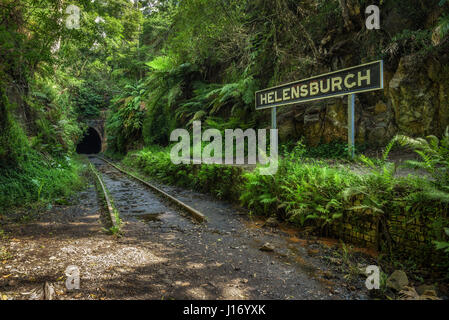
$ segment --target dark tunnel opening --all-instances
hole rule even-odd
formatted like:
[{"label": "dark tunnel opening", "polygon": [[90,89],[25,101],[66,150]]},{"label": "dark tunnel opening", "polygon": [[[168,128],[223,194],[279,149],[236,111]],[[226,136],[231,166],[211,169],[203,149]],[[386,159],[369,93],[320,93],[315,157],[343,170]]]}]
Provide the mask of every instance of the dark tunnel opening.
[{"label": "dark tunnel opening", "polygon": [[77,153],[82,154],[96,154],[101,152],[101,146],[102,142],[100,137],[96,130],[91,127],[90,126],[82,139],[78,144],[76,149]]}]

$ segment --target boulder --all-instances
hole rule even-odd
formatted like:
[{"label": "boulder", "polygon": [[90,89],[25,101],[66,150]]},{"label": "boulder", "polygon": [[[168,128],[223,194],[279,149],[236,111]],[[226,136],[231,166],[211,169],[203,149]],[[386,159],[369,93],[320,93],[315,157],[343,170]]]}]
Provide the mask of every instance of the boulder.
[{"label": "boulder", "polygon": [[387,280],[386,285],[387,287],[395,290],[399,292],[400,291],[406,287],[409,283],[408,278],[405,272],[401,270],[395,270],[390,276]]},{"label": "boulder", "polygon": [[[429,58],[424,60],[415,54],[400,58],[398,67],[394,70],[385,69],[384,74],[385,90],[357,95],[355,121],[356,134],[355,139],[358,144],[364,143],[374,147],[384,146],[397,134],[403,134],[415,137],[424,137],[430,134],[440,136],[449,124],[449,68],[447,64],[448,57]],[[280,141],[290,141],[304,137],[307,145],[316,146],[320,143],[327,143],[347,140],[347,97],[316,101],[295,106],[289,106],[280,111],[278,117]],[[336,64],[332,69],[338,69],[342,66],[353,65],[352,61],[343,62],[337,58]],[[392,18],[396,14],[391,12]],[[329,70],[322,70],[323,73]]]},{"label": "boulder", "polygon": [[422,299],[434,300],[438,300],[438,298],[437,294],[435,290],[428,290],[424,291],[422,295],[421,294]]},{"label": "boulder", "polygon": [[387,106],[384,102],[380,101],[375,105],[374,109],[374,113],[377,115],[384,113],[387,111]]},{"label": "boulder", "polygon": [[[433,285],[428,285],[424,284],[417,287],[416,288],[417,293],[420,295],[424,295],[425,292],[431,293],[432,291],[436,293],[437,290],[435,286]],[[436,297],[436,294],[435,295]]]},{"label": "boulder", "polygon": [[274,251],[274,246],[271,244],[267,242],[268,243],[266,243],[262,246],[260,248],[261,251],[270,252]]},{"label": "boulder", "polygon": [[[434,71],[425,70],[427,68],[412,55],[401,58],[398,69],[389,84],[389,95],[394,112],[395,117],[395,121],[401,133],[413,136],[425,136],[433,132],[434,126],[433,120],[434,120],[439,108],[439,85],[431,80],[429,73],[433,75]],[[432,68],[439,69],[428,66],[428,69]]]},{"label": "boulder", "polygon": [[413,21],[411,21],[401,12],[400,8],[393,7],[392,10],[390,10],[386,12],[385,17],[383,17],[382,26],[383,29],[388,31],[391,34],[396,34],[404,30],[404,29],[408,29],[412,27]]},{"label": "boulder", "polygon": [[276,217],[272,216],[273,217],[268,218],[264,224],[264,226],[271,227],[277,227],[279,224],[279,222]]},{"label": "boulder", "polygon": [[292,116],[285,119],[281,123],[281,120],[278,127],[279,131],[278,132],[280,142],[285,142],[291,139],[294,139],[297,135],[296,129],[295,120],[293,116]]},{"label": "boulder", "polygon": [[323,105],[316,105],[309,107],[307,107],[304,116],[304,126],[303,124],[304,135],[308,144],[314,146],[318,145],[321,140],[322,134],[322,113],[324,109]]}]

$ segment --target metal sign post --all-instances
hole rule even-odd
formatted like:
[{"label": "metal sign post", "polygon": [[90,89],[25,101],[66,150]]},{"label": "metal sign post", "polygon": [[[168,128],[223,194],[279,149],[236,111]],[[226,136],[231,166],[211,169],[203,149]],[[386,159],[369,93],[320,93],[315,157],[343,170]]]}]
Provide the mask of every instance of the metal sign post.
[{"label": "metal sign post", "polygon": [[355,94],[384,89],[383,68],[383,60],[367,63],[357,66],[344,69],[273,87],[255,92],[255,106],[256,110],[271,108],[271,128],[277,129],[276,116],[276,109],[281,106],[290,105],[342,96],[348,96],[348,150],[352,159],[355,155],[355,129],[354,120]]},{"label": "metal sign post", "polygon": [[354,159],[355,153],[355,127],[354,123],[355,113],[354,111],[355,107],[355,94],[350,94],[348,97],[348,150],[349,154],[351,157],[351,159]]}]

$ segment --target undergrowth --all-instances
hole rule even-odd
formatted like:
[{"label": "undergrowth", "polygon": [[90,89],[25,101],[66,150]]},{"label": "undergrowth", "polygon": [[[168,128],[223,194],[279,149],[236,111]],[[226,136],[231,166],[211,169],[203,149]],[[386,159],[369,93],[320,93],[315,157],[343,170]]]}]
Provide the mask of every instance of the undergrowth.
[{"label": "undergrowth", "polygon": [[0,210],[16,206],[24,206],[34,204],[42,205],[54,202],[63,201],[75,191],[81,189],[84,183],[81,173],[83,170],[83,165],[76,159],[67,156],[58,158],[48,156],[46,157],[30,149],[27,154],[23,157],[23,161],[19,162],[16,167],[4,167],[0,168]]},{"label": "undergrowth", "polygon": [[128,154],[122,162],[127,166],[141,169],[143,173],[152,177],[163,183],[174,184],[185,187],[212,194],[220,199],[238,200],[238,192],[234,189],[241,185],[243,180],[241,168],[211,164],[203,165],[186,165],[182,164],[178,165],[173,164],[170,158],[170,153],[169,149],[155,147],[151,148],[146,148],[140,152]]},{"label": "undergrowth", "polygon": [[[153,147],[129,154],[122,162],[129,167],[137,168],[146,174],[164,183],[174,184],[213,194],[219,198],[237,201],[249,209],[251,214],[268,217],[274,215],[297,226],[311,228],[318,234],[344,238],[356,235],[355,241],[362,241],[366,244],[374,246],[389,257],[430,263],[430,256],[434,257],[436,246],[445,250],[447,240],[445,231],[449,226],[449,205],[447,189],[447,160],[446,146],[449,135],[440,140],[430,136],[428,143],[423,139],[417,141],[398,136],[387,145],[380,160],[374,160],[364,156],[358,158],[368,169],[365,174],[356,173],[345,166],[332,166],[325,162],[308,158],[305,150],[299,144],[289,152],[284,152],[284,157],[280,159],[278,172],[272,176],[260,175],[258,169],[246,172],[240,167],[217,165],[175,165],[170,161],[170,149]],[[416,174],[405,177],[396,176],[396,165],[388,160],[388,156],[394,145],[399,143],[403,146],[408,144],[422,156],[423,162],[411,161],[407,165],[425,169],[436,177],[432,180]],[[449,264],[447,259],[440,260],[441,254],[437,252],[439,261],[432,260],[435,266],[446,268]],[[402,244],[412,244],[414,254]],[[374,237],[367,241],[364,236],[372,233]],[[373,229],[372,225],[377,225],[377,229]]]}]

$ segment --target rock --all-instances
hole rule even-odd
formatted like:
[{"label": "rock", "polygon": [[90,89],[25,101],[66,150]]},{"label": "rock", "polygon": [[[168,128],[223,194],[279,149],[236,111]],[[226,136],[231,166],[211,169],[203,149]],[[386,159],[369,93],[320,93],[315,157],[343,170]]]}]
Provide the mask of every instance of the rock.
[{"label": "rock", "polygon": [[13,279],[11,279],[10,281],[9,279],[8,286],[15,286],[17,283],[17,281]]},{"label": "rock", "polygon": [[284,142],[294,138],[297,136],[296,126],[295,123],[294,117],[293,115],[283,120],[279,119],[279,123],[281,124],[279,127],[278,136],[279,134],[279,141]]},{"label": "rock", "polygon": [[425,290],[422,294],[421,296],[424,298],[438,298],[437,294],[435,290]]},{"label": "rock", "polygon": [[[415,137],[422,137],[432,134],[440,137],[449,123],[449,76],[447,69],[447,56],[422,59],[416,53],[400,58],[398,67],[394,70],[385,68],[384,75],[385,89],[376,93],[360,95],[356,103],[355,117],[356,129],[355,137],[358,144],[364,143],[373,147],[385,146],[396,134],[403,134]],[[347,141],[347,98],[336,98],[334,99],[313,102],[299,106],[291,106],[279,112],[278,116],[280,141],[293,140],[303,137],[306,144],[311,146],[338,141]],[[401,30],[411,22],[401,16],[399,10],[395,9],[386,14],[383,24],[389,26],[388,30],[394,34],[393,30]],[[343,61],[351,55],[346,53],[343,57],[332,59],[333,70],[353,64],[353,60]],[[434,41],[445,41],[434,37]],[[323,39],[323,43],[327,42],[328,37]],[[320,70],[323,74],[329,70]]]},{"label": "rock", "polygon": [[264,226],[269,227],[277,227],[279,224],[279,222],[276,217],[273,216],[266,220],[266,223],[265,221]]},{"label": "rock", "polygon": [[327,102],[324,119],[324,127],[322,133],[323,143],[329,143],[333,141],[343,141],[347,139],[347,120],[346,109],[347,109],[345,100],[341,99],[337,99]]},{"label": "rock", "polygon": [[383,113],[385,113],[387,110],[387,106],[384,102],[380,101],[375,105],[374,110],[375,114],[377,115]]},{"label": "rock", "polygon": [[274,251],[274,246],[271,244],[267,242],[268,243],[266,243],[261,247],[260,248],[261,251],[270,252]]},{"label": "rock", "polygon": [[407,19],[407,16],[403,14],[400,10],[400,8],[393,7],[392,10],[387,11],[386,16],[383,18],[382,27],[384,30],[388,30],[389,33],[394,34],[398,33],[404,30],[405,29],[410,29],[412,25],[413,21],[409,19]]},{"label": "rock", "polygon": [[322,134],[322,127],[323,129],[322,121],[322,117],[321,113],[323,113],[324,109],[323,105],[315,105],[310,107],[306,107],[306,108],[303,120],[303,132],[306,139],[307,143],[313,146],[318,145],[321,140]]},{"label": "rock", "polygon": [[370,131],[368,135],[368,140],[374,144],[377,145],[376,141],[377,142],[379,142],[383,143],[385,139],[387,131],[388,130],[384,127],[378,126],[380,127],[376,127],[371,130]]},{"label": "rock", "polygon": [[449,294],[449,289],[448,285],[444,284],[439,284],[438,289],[438,293],[439,291],[440,295],[448,296]]},{"label": "rock", "polygon": [[426,291],[432,291],[436,292],[437,290],[435,286],[433,285],[428,285],[424,284],[417,287],[416,286],[416,290],[419,295],[423,295]]},{"label": "rock", "polygon": [[400,291],[409,284],[408,278],[405,272],[401,270],[396,270],[391,274],[386,283],[387,287],[393,289],[397,291]]},{"label": "rock", "polygon": [[433,82],[429,75],[429,71],[432,76],[438,70],[437,66],[431,67],[431,62],[426,65],[419,61],[412,55],[401,58],[398,69],[389,84],[389,95],[395,116],[395,121],[400,132],[407,135],[416,136],[425,136],[435,131],[435,124],[433,120],[435,119],[439,108],[439,87],[437,83]]}]

